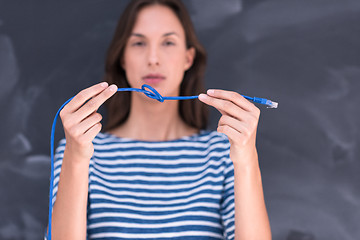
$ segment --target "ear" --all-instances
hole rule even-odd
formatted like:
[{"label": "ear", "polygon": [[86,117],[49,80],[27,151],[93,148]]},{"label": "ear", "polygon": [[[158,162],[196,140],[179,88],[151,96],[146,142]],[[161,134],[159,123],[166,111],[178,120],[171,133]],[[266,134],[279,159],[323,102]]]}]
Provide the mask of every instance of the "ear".
[{"label": "ear", "polygon": [[186,50],[186,57],[185,55],[186,59],[184,69],[186,71],[192,66],[196,53],[195,49],[196,48],[192,47]]}]

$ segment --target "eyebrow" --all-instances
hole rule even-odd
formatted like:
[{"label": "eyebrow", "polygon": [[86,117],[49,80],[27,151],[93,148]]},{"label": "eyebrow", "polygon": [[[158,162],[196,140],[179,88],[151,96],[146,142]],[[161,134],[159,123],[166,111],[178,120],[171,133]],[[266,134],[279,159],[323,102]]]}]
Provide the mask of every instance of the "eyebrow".
[{"label": "eyebrow", "polygon": [[[163,38],[164,37],[171,35],[175,35],[179,37],[180,36],[176,33],[174,32],[171,32],[163,34]],[[136,37],[146,38],[145,35],[138,33],[132,33],[131,36],[138,36]]]}]

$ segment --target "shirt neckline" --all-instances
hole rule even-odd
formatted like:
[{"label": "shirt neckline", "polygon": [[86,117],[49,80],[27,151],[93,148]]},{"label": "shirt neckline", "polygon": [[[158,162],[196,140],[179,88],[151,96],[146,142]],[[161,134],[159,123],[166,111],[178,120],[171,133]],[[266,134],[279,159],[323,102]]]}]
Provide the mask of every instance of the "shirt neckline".
[{"label": "shirt neckline", "polygon": [[156,141],[142,140],[126,137],[120,137],[108,132],[101,132],[101,134],[117,140],[123,142],[130,142],[149,143],[165,143],[178,142],[180,141],[193,139],[209,133],[211,131],[203,129],[202,129],[197,133],[195,133],[191,135],[182,136],[182,137],[176,139],[161,141]]}]

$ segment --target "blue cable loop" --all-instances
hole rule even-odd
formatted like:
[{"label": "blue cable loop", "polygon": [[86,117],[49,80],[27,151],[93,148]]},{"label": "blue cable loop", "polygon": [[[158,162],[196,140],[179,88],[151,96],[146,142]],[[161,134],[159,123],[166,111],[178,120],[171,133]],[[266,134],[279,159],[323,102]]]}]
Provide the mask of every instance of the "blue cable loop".
[{"label": "blue cable loop", "polygon": [[[53,121],[51,132],[50,142],[51,160],[51,172],[50,183],[49,204],[48,227],[48,233],[46,237],[47,240],[51,240],[52,214],[52,209],[53,193],[54,171],[54,138],[56,123],[61,110],[65,107],[65,105],[69,103],[74,97],[72,97],[65,102],[59,109],[56,114]],[[164,100],[181,100],[194,99],[198,98],[198,95],[194,96],[186,96],[168,97],[164,97],[152,87],[146,84],[144,84],[141,89],[135,88],[118,88],[117,92],[124,91],[132,91],[141,92],[150,98],[158,100],[160,102],[164,102]],[[277,108],[277,103],[266,99],[258,98],[254,97],[254,98],[242,95],[244,97],[249,100],[262,104],[268,105],[268,108]],[[150,90],[149,92],[146,88]]]},{"label": "blue cable loop", "polygon": [[[164,100],[181,100],[194,99],[198,98],[198,94],[197,96],[186,96],[168,97],[164,97],[152,87],[146,84],[144,84],[141,89],[135,88],[118,88],[117,92],[124,91],[132,91],[141,92],[143,93],[150,98],[157,100],[160,102],[164,102]],[[151,91],[146,90],[145,88],[147,88],[151,90]]]}]

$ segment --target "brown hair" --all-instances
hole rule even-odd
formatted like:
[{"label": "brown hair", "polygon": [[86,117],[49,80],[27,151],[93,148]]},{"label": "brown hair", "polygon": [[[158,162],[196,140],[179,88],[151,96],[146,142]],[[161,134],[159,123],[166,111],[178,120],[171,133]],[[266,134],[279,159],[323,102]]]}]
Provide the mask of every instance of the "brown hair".
[{"label": "brown hair", "polygon": [[[138,14],[141,9],[147,6],[159,4],[166,6],[173,10],[179,19],[184,29],[186,38],[186,44],[187,48],[194,47],[196,52],[193,64],[185,73],[183,80],[180,86],[180,96],[198,95],[199,93],[204,92],[204,85],[203,81],[206,64],[206,51],[197,39],[194,28],[186,8],[180,0],[133,0],[128,5],[122,14],[120,18],[106,56],[105,71],[104,81],[106,81],[110,84],[115,84],[120,88],[128,88],[130,86],[126,78],[125,72],[121,65],[121,61],[127,41],[131,33]],[[104,130],[110,130],[124,123],[129,115],[131,100],[131,92],[121,92],[121,94],[116,94],[106,102],[107,112],[107,123]],[[208,110],[207,106],[199,101],[189,100],[179,101],[179,113],[183,121],[190,126],[200,129],[206,129],[208,122]]]}]

